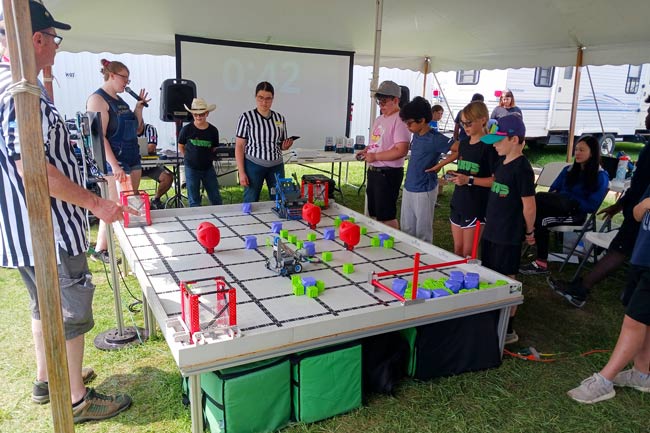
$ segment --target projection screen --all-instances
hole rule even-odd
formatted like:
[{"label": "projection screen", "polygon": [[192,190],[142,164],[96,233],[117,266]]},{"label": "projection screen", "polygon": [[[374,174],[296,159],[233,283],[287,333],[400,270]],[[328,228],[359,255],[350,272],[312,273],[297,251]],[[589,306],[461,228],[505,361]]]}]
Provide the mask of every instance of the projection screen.
[{"label": "projection screen", "polygon": [[217,110],[210,114],[208,121],[218,128],[223,141],[234,142],[237,121],[242,113],[255,108],[255,86],[262,81],[269,81],[275,87],[275,98],[271,109],[285,115],[288,134],[302,137],[293,145],[300,148],[323,149],[326,136],[349,136],[350,110],[352,96],[353,52],[257,44],[176,35],[176,53],[177,77],[194,81],[197,87],[197,96],[217,105]]}]

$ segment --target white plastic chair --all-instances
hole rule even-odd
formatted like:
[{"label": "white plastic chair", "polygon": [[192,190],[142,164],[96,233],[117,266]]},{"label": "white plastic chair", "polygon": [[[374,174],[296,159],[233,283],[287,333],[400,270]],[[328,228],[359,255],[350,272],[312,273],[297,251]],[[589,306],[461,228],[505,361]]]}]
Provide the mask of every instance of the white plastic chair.
[{"label": "white plastic chair", "polygon": [[550,187],[562,170],[566,167],[570,165],[570,163],[564,162],[550,162],[543,167],[541,172],[536,181],[536,186],[546,187]]},{"label": "white plastic chair", "polygon": [[582,269],[588,261],[592,252],[594,252],[593,259],[595,264],[597,262],[598,256],[595,250],[598,247],[607,250],[614,238],[617,234],[620,226],[612,227],[611,217],[608,216],[603,222],[603,223],[598,232],[587,232],[584,237],[585,241],[589,243],[589,248],[585,251],[584,256],[579,265],[574,275],[572,280],[575,280],[579,275]]}]

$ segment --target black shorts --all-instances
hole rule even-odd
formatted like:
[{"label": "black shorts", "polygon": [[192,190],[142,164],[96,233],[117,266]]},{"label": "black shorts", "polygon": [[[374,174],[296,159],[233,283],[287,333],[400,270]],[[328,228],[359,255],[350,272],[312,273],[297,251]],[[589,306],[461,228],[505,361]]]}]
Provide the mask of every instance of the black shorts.
[{"label": "black shorts", "polygon": [[640,223],[634,220],[631,216],[624,219],[622,224],[619,229],[618,232],[610,244],[609,250],[618,252],[628,257],[630,256],[634,247],[639,229]]},{"label": "black shorts", "polygon": [[391,168],[387,167],[377,168],[370,166],[368,168],[368,179],[366,192],[368,201],[368,211],[370,216],[380,221],[388,221],[396,219],[397,211],[397,202],[402,183],[404,172],[404,168]]},{"label": "black shorts", "polygon": [[449,219],[450,223],[463,229],[474,228],[478,220],[483,225],[485,222],[485,218],[470,217],[463,215],[452,207],[450,211],[450,215]]},{"label": "black shorts", "polygon": [[628,274],[626,287],[622,299],[623,303],[626,307],[625,314],[633,319],[650,327],[650,268],[636,266],[632,265]]},{"label": "black shorts", "polygon": [[159,181],[160,176],[165,172],[169,173],[170,175],[174,175],[173,174],[170,170],[163,166],[154,166],[156,167],[144,168],[142,170],[142,176],[143,176],[147,177],[156,181]]},{"label": "black shorts", "polygon": [[521,245],[516,245],[498,244],[482,238],[481,245],[481,265],[504,275],[516,275],[519,271],[521,256]]}]

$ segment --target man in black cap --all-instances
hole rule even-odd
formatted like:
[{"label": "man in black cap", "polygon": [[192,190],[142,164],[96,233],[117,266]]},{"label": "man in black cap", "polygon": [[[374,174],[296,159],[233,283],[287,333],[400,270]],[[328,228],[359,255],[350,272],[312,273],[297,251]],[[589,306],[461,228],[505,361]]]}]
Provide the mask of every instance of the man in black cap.
[{"label": "man in black cap", "polygon": [[[112,417],[131,406],[131,398],[123,394],[112,396],[102,395],[84,385],[96,376],[92,369],[82,367],[84,348],[84,334],[93,328],[92,301],[94,290],[85,254],[88,247],[86,236],[87,228],[82,208],[89,209],[96,216],[108,223],[120,220],[126,207],[98,197],[83,187],[77,163],[69,139],[69,133],[61,116],[41,85],[40,105],[43,137],[51,202],[52,219],[56,250],[72,402],[73,418],[75,423]],[[0,179],[0,188],[0,266],[18,269],[31,298],[32,326],[36,355],[37,375],[31,398],[36,403],[43,404],[49,402],[49,390],[42,329],[36,287],[32,241],[25,201],[25,191],[22,178],[21,141],[18,132],[14,97],[7,89],[12,83],[10,65],[6,62],[0,64]],[[32,38],[37,72],[53,64],[57,49],[62,40],[56,30],[70,30],[70,25],[56,21],[41,3],[29,0],[32,23]]]}]

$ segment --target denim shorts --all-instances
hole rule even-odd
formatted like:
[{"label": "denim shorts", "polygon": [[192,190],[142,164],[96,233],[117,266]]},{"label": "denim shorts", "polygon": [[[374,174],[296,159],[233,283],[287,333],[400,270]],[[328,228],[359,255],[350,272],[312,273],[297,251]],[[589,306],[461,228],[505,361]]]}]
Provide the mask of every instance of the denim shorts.
[{"label": "denim shorts", "polygon": [[[95,287],[92,282],[92,276],[89,271],[86,257],[83,253],[72,257],[64,250],[59,248],[60,263],[57,267],[58,271],[65,336],[66,340],[70,340],[91,330],[94,325],[92,310],[92,304]],[[38,303],[35,272],[32,266],[17,268],[28,290],[30,298],[30,307],[33,319],[40,320],[40,311]]]}]

